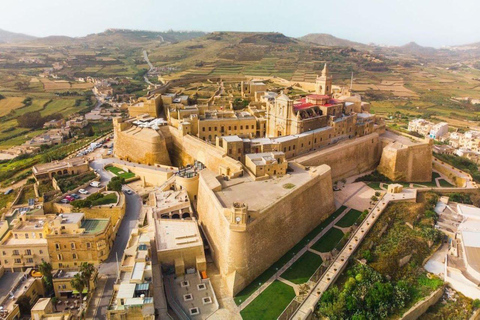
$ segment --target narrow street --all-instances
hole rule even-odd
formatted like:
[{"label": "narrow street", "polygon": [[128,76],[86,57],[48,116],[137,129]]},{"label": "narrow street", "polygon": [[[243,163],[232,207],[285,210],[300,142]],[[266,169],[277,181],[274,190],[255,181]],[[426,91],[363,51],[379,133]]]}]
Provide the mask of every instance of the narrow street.
[{"label": "narrow street", "polygon": [[[130,195],[125,195],[126,199],[126,209],[125,214],[120,226],[108,259],[101,264],[99,268],[99,278],[98,285],[90,302],[87,315],[87,319],[106,319],[107,310],[113,291],[113,287],[117,277],[117,258],[120,260],[126,247],[131,232],[136,226],[142,206],[141,198],[135,193]],[[103,169],[104,162],[97,160],[93,160],[90,165],[92,168],[97,170],[101,177],[102,184],[107,184],[112,176]]]}]

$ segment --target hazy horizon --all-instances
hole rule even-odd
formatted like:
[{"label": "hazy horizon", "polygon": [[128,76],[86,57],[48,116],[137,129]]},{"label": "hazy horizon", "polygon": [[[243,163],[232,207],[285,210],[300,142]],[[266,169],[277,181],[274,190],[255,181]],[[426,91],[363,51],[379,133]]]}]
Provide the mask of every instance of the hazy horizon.
[{"label": "hazy horizon", "polygon": [[473,0],[456,1],[453,11],[451,1],[409,0],[382,1],[378,0],[353,1],[349,0],[328,1],[303,1],[295,3],[284,1],[265,0],[261,1],[245,0],[241,2],[229,0],[215,0],[170,2],[149,0],[130,1],[126,0],[105,0],[97,2],[93,0],[77,1],[68,4],[59,0],[21,0],[13,2],[3,1],[0,13],[0,29],[42,37],[53,35],[61,35],[78,37],[93,33],[98,33],[110,28],[157,31],[176,30],[211,31],[279,32],[292,37],[298,37],[311,33],[327,33],[336,37],[358,42],[392,45],[402,45],[412,41],[424,46],[440,47],[446,45],[458,45],[479,42],[480,19],[475,16],[480,9],[480,3]]}]

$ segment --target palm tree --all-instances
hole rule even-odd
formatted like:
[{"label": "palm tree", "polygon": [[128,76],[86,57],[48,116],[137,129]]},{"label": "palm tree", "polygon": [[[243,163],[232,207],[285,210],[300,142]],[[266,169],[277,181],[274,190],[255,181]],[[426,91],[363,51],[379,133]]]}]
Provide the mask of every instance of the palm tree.
[{"label": "palm tree", "polygon": [[95,268],[93,264],[86,262],[82,262],[79,268],[81,275],[84,281],[84,283],[87,287],[88,292],[90,292],[90,282],[91,278],[95,271]]},{"label": "palm tree", "polygon": [[84,280],[81,275],[80,273],[77,273],[71,281],[70,283],[72,287],[80,293],[80,297],[82,301],[83,299],[83,292],[85,285]]},{"label": "palm tree", "polygon": [[42,262],[39,266],[39,270],[43,277],[44,278],[42,278],[45,284],[47,292],[51,293],[53,289],[53,278],[52,273],[53,269],[51,264],[49,262],[43,261]]}]

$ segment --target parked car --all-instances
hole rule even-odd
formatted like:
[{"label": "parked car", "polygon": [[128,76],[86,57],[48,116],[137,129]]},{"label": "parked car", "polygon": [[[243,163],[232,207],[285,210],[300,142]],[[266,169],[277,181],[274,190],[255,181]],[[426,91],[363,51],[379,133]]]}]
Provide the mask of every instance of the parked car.
[{"label": "parked car", "polygon": [[126,194],[131,195],[132,193],[133,192],[129,189],[126,189],[125,192]]},{"label": "parked car", "polygon": [[69,195],[68,195],[64,198],[67,199],[68,201],[72,201],[76,199],[75,198]]},{"label": "parked car", "polygon": [[76,199],[80,199],[80,196],[74,193],[70,195],[72,198]]},{"label": "parked car", "polygon": [[100,182],[96,181],[94,181],[90,183],[90,186],[93,187],[97,188],[101,186]]},{"label": "parked car", "polygon": [[78,191],[80,194],[84,194],[85,195],[89,193],[88,191],[84,189],[81,189]]},{"label": "parked car", "polygon": [[66,204],[70,202],[68,199],[65,198],[60,201],[60,202]]}]

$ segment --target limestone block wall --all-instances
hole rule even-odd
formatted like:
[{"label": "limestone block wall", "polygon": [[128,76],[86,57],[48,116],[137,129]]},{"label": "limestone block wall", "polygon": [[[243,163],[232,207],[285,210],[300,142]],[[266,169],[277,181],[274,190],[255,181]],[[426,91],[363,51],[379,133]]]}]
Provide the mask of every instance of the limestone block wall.
[{"label": "limestone block wall", "polygon": [[165,138],[161,132],[146,128],[140,128],[133,126],[123,130],[114,122],[114,129],[115,133],[114,142],[114,152],[115,156],[123,160],[151,165],[156,164],[171,165],[170,157],[168,152]]},{"label": "limestone block wall", "polygon": [[443,287],[439,289],[438,289],[422,300],[418,302],[401,317],[402,320],[413,320],[417,319],[428,310],[428,308],[438,302],[441,297],[442,297],[444,292],[444,288]]},{"label": "limestone block wall", "polygon": [[431,181],[432,175],[432,147],[433,143],[431,142],[407,146],[396,143],[389,143],[383,150],[379,166],[378,167],[378,171],[393,181],[418,182],[427,182]]},{"label": "limestone block wall", "polygon": [[207,168],[218,174],[224,174],[231,177],[240,176],[243,172],[243,168],[242,163],[227,156],[226,152],[191,135],[182,135],[178,129],[170,126],[165,126],[161,129],[170,131],[166,136],[167,141],[171,141],[171,145],[169,147],[173,163],[177,166],[183,166],[188,164],[192,164],[195,160],[202,162]]},{"label": "limestone block wall", "polygon": [[382,149],[380,139],[377,133],[372,134],[351,140],[345,141],[327,149],[318,151],[304,156],[299,157],[294,161],[305,166],[317,166],[325,164],[331,167],[332,176],[332,180],[335,181],[365,172],[374,169],[379,163]]},{"label": "limestone block wall", "polygon": [[212,250],[215,262],[221,273],[231,295],[236,294],[268,268],[288,251],[316,226],[330,215],[335,209],[332,187],[331,171],[328,166],[324,165],[319,167],[311,169],[312,179],[303,185],[299,186],[284,196],[278,199],[272,199],[271,205],[259,212],[255,212],[256,219],[246,225],[245,229],[230,224],[228,219],[231,213],[229,208],[224,208],[220,203],[211,188],[216,185],[208,173],[201,172],[199,182],[198,208],[199,222],[206,235]]}]

